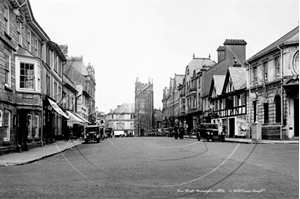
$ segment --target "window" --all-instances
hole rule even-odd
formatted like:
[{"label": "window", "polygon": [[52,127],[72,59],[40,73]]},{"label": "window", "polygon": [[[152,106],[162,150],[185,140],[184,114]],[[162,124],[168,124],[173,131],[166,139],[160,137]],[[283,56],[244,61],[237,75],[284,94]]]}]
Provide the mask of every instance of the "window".
[{"label": "window", "polygon": [[257,67],[253,67],[253,81],[257,81]]},{"label": "window", "polygon": [[4,21],[5,29],[5,33],[9,35],[10,33],[10,27],[9,12],[9,8],[5,2],[4,4]]},{"label": "window", "polygon": [[36,37],[34,40],[34,47],[35,55],[39,56],[38,55],[38,40]]},{"label": "window", "polygon": [[29,30],[27,30],[27,34],[28,32],[27,37],[28,49],[31,53],[31,31]]},{"label": "window", "polygon": [[268,65],[266,61],[265,63],[263,63],[264,76],[265,82],[268,82]]},{"label": "window", "polygon": [[46,93],[49,97],[50,95],[50,78],[49,74],[46,74]]},{"label": "window", "polygon": [[58,95],[57,90],[57,84],[58,83],[54,82],[54,97],[53,97],[57,102],[57,93]]},{"label": "window", "polygon": [[269,104],[268,103],[264,103],[264,123],[269,123]]},{"label": "window", "polygon": [[281,121],[281,99],[279,95],[276,95],[275,98],[275,105],[276,123],[282,122]]},{"label": "window", "polygon": [[61,88],[61,86],[58,86],[58,91],[57,95],[59,100],[60,100],[62,91]]},{"label": "window", "polygon": [[253,112],[254,122],[258,121],[257,120],[257,116],[256,118],[257,112],[257,104],[256,106],[257,102],[255,101],[253,101]]},{"label": "window", "polygon": [[17,29],[18,39],[18,43],[21,47],[22,46],[22,42],[23,41],[22,37],[23,39],[22,34],[22,23],[21,22],[17,22]]},{"label": "window", "polygon": [[4,112],[3,122],[4,132],[4,136],[3,136],[5,141],[10,141],[10,137],[11,121],[11,115],[10,111],[6,110]]},{"label": "window", "polygon": [[21,62],[20,65],[20,88],[23,89],[27,89],[34,90],[35,86],[35,81],[34,68],[34,64],[29,63],[25,63]]},{"label": "window", "polygon": [[4,51],[5,65],[5,85],[9,87],[11,86],[11,55],[6,51]]},{"label": "window", "polygon": [[280,76],[280,61],[279,57],[276,57],[274,61],[275,63],[275,78],[279,78]]},{"label": "window", "polygon": [[57,64],[58,66],[58,58],[54,52],[53,54],[54,68],[54,69],[58,74]]}]

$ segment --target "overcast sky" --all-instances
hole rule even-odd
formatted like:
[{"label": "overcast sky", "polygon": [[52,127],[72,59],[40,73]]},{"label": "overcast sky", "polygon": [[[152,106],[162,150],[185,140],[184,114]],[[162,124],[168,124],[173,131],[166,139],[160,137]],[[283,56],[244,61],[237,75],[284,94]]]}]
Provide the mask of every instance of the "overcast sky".
[{"label": "overcast sky", "polygon": [[114,109],[123,103],[134,103],[134,87],[137,75],[141,82],[147,83],[149,78],[154,80],[154,108],[162,108],[162,96],[164,87],[168,87],[170,78],[177,74],[184,74],[185,68],[192,59],[194,52],[196,57],[207,57],[211,54],[211,59],[217,62],[217,48],[222,45],[226,39],[243,39],[247,42],[246,55],[247,59],[299,25],[299,0],[294,0],[30,0],[32,9],[35,19],[52,40],[58,44],[67,44],[69,49],[69,56],[82,56],[86,66],[89,62],[94,66],[96,74],[96,105],[99,111],[109,112],[110,109]]}]

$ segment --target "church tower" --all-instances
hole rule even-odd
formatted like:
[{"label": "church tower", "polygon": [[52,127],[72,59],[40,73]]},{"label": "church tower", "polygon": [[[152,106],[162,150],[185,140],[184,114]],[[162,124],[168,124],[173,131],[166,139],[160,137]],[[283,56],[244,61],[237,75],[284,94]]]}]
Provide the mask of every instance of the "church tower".
[{"label": "church tower", "polygon": [[154,102],[153,87],[153,80],[151,83],[149,78],[148,83],[142,83],[140,82],[138,76],[135,83],[135,115],[134,128],[135,128],[134,132],[135,136],[143,136],[145,132],[146,131],[152,129],[153,129],[153,121],[154,105],[153,100]]}]

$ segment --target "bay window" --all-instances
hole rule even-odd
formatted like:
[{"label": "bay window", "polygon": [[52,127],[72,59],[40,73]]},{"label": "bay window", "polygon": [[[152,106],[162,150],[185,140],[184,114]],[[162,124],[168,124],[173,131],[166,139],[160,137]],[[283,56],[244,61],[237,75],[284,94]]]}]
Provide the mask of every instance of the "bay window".
[{"label": "bay window", "polygon": [[33,63],[29,63],[21,62],[20,65],[20,83],[19,85],[20,89],[24,89],[35,90],[35,68]]}]

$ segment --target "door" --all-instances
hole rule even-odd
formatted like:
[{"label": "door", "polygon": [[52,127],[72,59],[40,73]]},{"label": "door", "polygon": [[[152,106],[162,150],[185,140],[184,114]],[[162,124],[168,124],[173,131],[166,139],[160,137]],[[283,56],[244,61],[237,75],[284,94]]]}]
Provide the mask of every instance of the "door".
[{"label": "door", "polygon": [[235,119],[234,118],[230,118],[229,121],[229,137],[234,137],[235,133]]},{"label": "door", "polygon": [[295,137],[299,137],[299,99],[294,99],[294,135]]}]

